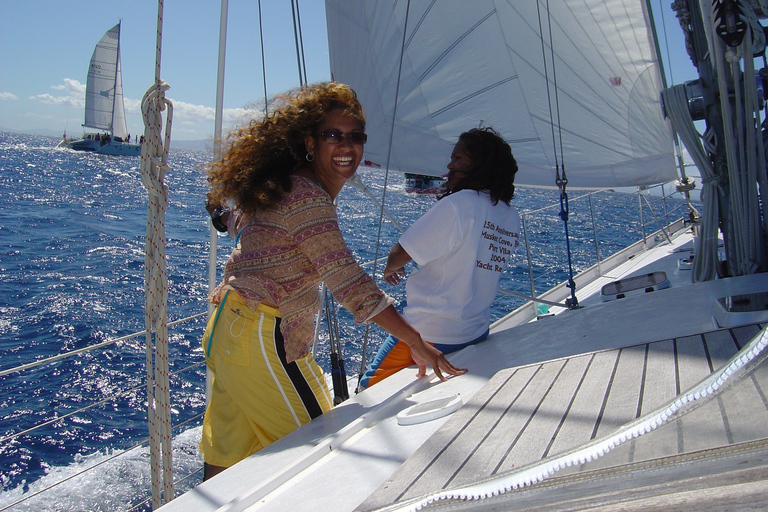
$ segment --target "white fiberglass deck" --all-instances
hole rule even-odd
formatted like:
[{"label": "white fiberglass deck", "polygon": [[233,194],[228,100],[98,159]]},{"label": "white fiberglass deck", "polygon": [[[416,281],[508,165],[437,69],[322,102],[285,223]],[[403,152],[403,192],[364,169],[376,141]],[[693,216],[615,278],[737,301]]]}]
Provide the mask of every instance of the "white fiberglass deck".
[{"label": "white fiberglass deck", "polygon": [[[712,315],[715,302],[721,297],[768,290],[768,273],[688,285],[690,278],[677,266],[688,240],[680,239],[653,249],[663,257],[651,269],[668,272],[672,288],[604,303],[584,298],[584,308],[507,329],[497,327],[485,342],[450,355],[455,364],[469,368],[466,375],[441,383],[430,375],[416,382],[414,369],[406,369],[350,399],[331,411],[167,504],[162,510],[179,511],[237,510],[310,511],[322,510],[351,511],[359,507],[397,472],[400,467],[442,426],[451,420],[451,416],[416,425],[398,426],[396,415],[410,405],[461,394],[465,403],[474,403],[482,398],[474,396],[499,372],[499,379],[518,368],[545,363],[548,371],[570,357],[582,365],[610,364],[610,353],[616,353],[613,364],[619,368],[632,359],[643,360],[635,349],[621,349],[649,344],[654,347],[669,347],[669,341],[700,337],[718,329]],[[636,415],[637,399],[629,406],[608,402],[598,429]],[[641,263],[651,256],[643,254],[625,262],[631,273],[646,271]],[[618,279],[628,274],[617,268],[608,279]],[[653,348],[651,361],[666,349]],[[471,408],[466,406],[454,415],[466,415]],[[626,370],[616,373],[619,379],[630,376]],[[506,457],[515,465],[522,459]],[[568,401],[554,393],[550,398]]]}]

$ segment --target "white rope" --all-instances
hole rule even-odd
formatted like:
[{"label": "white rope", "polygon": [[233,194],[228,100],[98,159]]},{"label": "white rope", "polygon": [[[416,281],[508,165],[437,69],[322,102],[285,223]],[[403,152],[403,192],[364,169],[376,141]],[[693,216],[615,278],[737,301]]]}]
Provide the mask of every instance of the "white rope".
[{"label": "white rope", "polygon": [[674,399],[656,410],[626,425],[609,435],[559,456],[544,460],[506,475],[475,484],[451,490],[435,493],[420,499],[388,507],[381,510],[410,512],[419,510],[431,503],[441,500],[476,500],[488,498],[537,483],[549,477],[561,469],[597,459],[622,444],[659,428],[689,410],[715,395],[734,374],[762,355],[768,343],[768,328],[764,328],[754,339],[719,370],[713,373],[686,393],[679,395]]},{"label": "white rope", "polygon": [[[145,128],[141,152],[141,175],[143,184],[148,192],[146,237],[145,246],[145,292],[146,298],[145,315],[148,412],[153,509],[161,507],[164,496],[166,503],[174,498],[172,467],[172,440],[170,416],[170,399],[167,318],[167,306],[168,290],[166,263],[165,214],[168,202],[168,190],[163,177],[169,169],[167,164],[173,108],[171,102],[165,98],[165,92],[170,86],[159,78],[162,34],[163,0],[158,0],[158,7],[155,82],[145,93],[141,105]],[[168,114],[163,138],[162,112],[166,110]]]},{"label": "white rope", "polygon": [[709,159],[706,148],[712,145],[703,140],[695,128],[688,106],[688,101],[684,84],[679,84],[662,91],[667,114],[672,124],[673,128],[678,134],[700,172],[702,179],[702,200],[704,204],[704,212],[692,270],[694,282],[713,280],[717,274],[718,221],[719,217],[719,195],[717,189],[719,185],[719,179]]},{"label": "white rope", "polygon": [[[163,95],[169,87],[165,82],[161,82],[150,87],[142,101],[142,110],[145,126],[145,138],[141,152],[141,171],[142,181],[148,192],[147,219],[145,250],[145,291],[146,295],[145,320],[147,347],[147,385],[153,491],[153,507],[158,507],[161,503],[159,482],[163,481],[163,492],[167,501],[173,498],[173,488],[171,464],[170,400],[169,395],[167,317],[167,304],[168,288],[165,255],[165,213],[168,201],[167,188],[163,180],[168,168],[167,162],[172,114],[172,106]],[[162,111],[169,108],[164,144],[162,140]],[[153,352],[152,333],[154,333],[154,359]]]},{"label": "white rope", "polygon": [[737,207],[742,211],[744,223],[738,225],[738,237],[737,242],[742,248],[742,257],[739,261],[738,274],[742,275],[755,273],[760,263],[761,245],[761,225],[759,215],[758,192],[757,185],[760,180],[759,176],[764,177],[766,165],[760,123],[761,108],[757,88],[753,54],[765,50],[765,35],[753,9],[746,0],[741,0],[743,10],[746,14],[751,30],[747,30],[743,46],[743,54],[751,57],[744,59],[744,128],[746,136],[745,152],[747,156],[745,167],[741,168],[737,179],[738,197]]},{"label": "white rope", "polygon": [[[754,274],[760,261],[761,224],[759,214],[757,182],[765,182],[765,153],[759,127],[760,109],[754,75],[753,52],[765,47],[765,38],[747,1],[742,0],[740,5],[752,30],[746,31],[743,43],[737,48],[729,48],[717,37],[712,37],[714,31],[711,23],[707,26],[710,54],[714,56],[712,63],[717,75],[723,130],[727,172],[729,218],[728,218],[726,243],[730,270],[734,275]],[[714,130],[709,129],[703,142],[697,135],[687,107],[683,86],[674,86],[663,92],[673,126],[680,136],[700,171],[703,179],[702,199],[705,207],[702,224],[702,231],[693,264],[693,281],[713,280],[717,275],[717,260],[718,228],[722,194],[719,176],[706,154],[717,154]],[[744,89],[733,87],[735,98],[733,104],[729,101],[731,84],[741,84],[743,77]],[[739,65],[744,55],[744,72],[742,76]],[[714,20],[714,14],[710,11],[708,20]],[[725,73],[730,67],[730,77]]]},{"label": "white rope", "polygon": [[[762,138],[755,116],[759,117],[755,79],[752,37],[755,28],[746,31],[742,44],[736,48],[728,48],[718,37],[711,41],[717,74],[728,170],[729,196],[729,215],[728,224],[730,236],[726,238],[730,271],[735,275],[746,275],[756,272],[760,257],[758,244],[760,229],[757,202],[757,165],[765,166],[764,158],[759,159],[757,140]],[[740,7],[744,14],[752,7],[742,0]],[[733,109],[729,100],[732,89],[735,95]],[[743,82],[744,100],[741,87],[729,87],[729,84],[739,84]],[[743,57],[744,71],[743,76],[739,65]],[[730,77],[726,77],[726,66],[730,67]],[[764,40],[762,35],[758,38]]]}]

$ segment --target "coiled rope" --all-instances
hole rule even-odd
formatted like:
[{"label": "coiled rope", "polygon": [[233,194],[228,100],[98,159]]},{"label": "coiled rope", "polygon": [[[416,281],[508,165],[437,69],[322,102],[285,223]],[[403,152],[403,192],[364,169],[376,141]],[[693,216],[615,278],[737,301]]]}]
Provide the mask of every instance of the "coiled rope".
[{"label": "coiled rope", "polygon": [[702,190],[701,194],[704,205],[704,212],[701,223],[702,227],[692,269],[694,282],[711,280],[716,277],[717,269],[718,230],[720,186],[720,180],[705,148],[705,144],[695,127],[688,106],[688,100],[684,84],[678,84],[666,89],[662,93],[663,101],[673,128],[680,137],[701,174],[702,180]]},{"label": "coiled rope", "polygon": [[[158,0],[155,82],[144,95],[141,105],[145,128],[141,154],[141,175],[143,184],[148,192],[145,252],[145,315],[148,415],[150,446],[153,509],[162,505],[163,497],[167,503],[174,498],[172,460],[167,319],[168,287],[166,265],[165,214],[168,202],[168,189],[164,181],[164,175],[170,169],[167,165],[173,107],[170,101],[165,98],[165,92],[170,86],[160,79],[163,8],[163,0]],[[168,112],[164,138],[162,112]]]}]

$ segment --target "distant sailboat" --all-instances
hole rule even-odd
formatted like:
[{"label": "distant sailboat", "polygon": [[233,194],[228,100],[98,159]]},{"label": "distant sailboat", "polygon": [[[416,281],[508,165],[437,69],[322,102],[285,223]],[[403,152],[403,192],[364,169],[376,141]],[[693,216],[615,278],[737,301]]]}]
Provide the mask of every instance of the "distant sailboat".
[{"label": "distant sailboat", "polygon": [[422,174],[404,173],[405,177],[405,191],[409,193],[432,194],[436,194],[440,193],[442,185],[444,185],[445,181],[442,177]]},{"label": "distant sailboat", "polygon": [[99,130],[99,132],[87,132],[79,139],[65,139],[60,145],[76,150],[111,155],[139,156],[141,148],[140,144],[129,144],[124,110],[121,65],[120,58],[120,22],[104,34],[96,46],[90,61],[86,87],[85,116],[84,127]]}]

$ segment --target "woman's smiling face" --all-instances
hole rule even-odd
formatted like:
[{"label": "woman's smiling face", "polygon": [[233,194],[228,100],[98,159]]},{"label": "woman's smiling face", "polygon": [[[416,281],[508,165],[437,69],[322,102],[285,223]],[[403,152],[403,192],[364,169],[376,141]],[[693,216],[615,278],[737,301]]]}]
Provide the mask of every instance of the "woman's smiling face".
[{"label": "woman's smiling face", "polygon": [[[362,159],[364,147],[363,143],[352,143],[346,135],[355,132],[363,134],[363,125],[355,118],[338,109],[328,112],[313,136],[305,138],[306,150],[315,157],[309,164],[318,181],[324,185],[327,190],[338,186],[339,190],[347,180],[353,176]],[[333,129],[342,134],[341,141],[324,140],[319,134]]]}]

